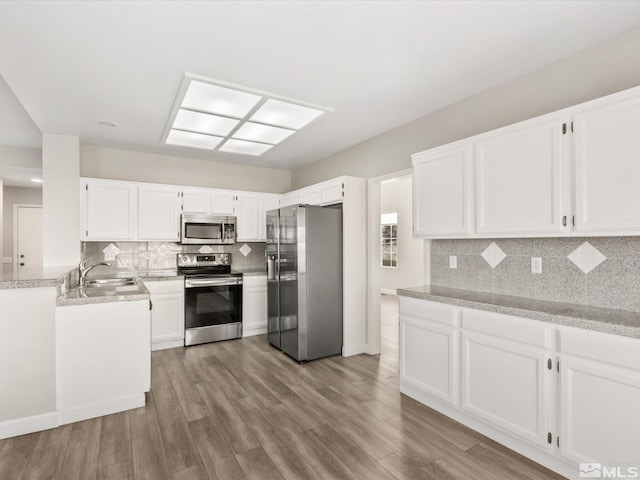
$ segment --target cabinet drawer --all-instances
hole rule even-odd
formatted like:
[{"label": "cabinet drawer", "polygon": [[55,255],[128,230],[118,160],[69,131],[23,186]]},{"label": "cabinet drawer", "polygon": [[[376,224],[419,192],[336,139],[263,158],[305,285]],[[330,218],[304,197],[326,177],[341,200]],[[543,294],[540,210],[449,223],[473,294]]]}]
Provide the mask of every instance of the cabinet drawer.
[{"label": "cabinet drawer", "polygon": [[600,362],[632,369],[640,372],[640,339],[623,337],[596,332],[567,328],[560,328],[559,333],[560,340],[559,351],[561,353],[589,359]]},{"label": "cabinet drawer", "polygon": [[249,276],[245,275],[243,278],[243,285],[246,287],[266,287],[267,283],[267,279],[266,275],[253,275]]},{"label": "cabinet drawer", "polygon": [[538,347],[551,348],[554,336],[553,329],[553,325],[538,321],[525,319],[518,317],[482,311],[466,309],[462,309],[462,327],[465,329],[478,332]]},{"label": "cabinet drawer", "polygon": [[439,303],[410,298],[400,297],[400,315],[406,315],[452,326],[456,323],[457,315],[457,311],[456,307]]}]

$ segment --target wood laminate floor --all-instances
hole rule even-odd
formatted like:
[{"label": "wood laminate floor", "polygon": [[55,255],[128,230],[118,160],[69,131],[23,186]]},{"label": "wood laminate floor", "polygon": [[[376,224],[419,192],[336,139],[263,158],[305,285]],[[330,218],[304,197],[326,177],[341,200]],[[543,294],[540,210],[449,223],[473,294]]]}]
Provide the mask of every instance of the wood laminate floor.
[{"label": "wood laminate floor", "polygon": [[143,408],[0,441],[0,479],[5,480],[127,480],[340,479],[443,479],[540,480],[562,478],[398,392],[398,372],[379,356],[333,357],[300,365],[268,345],[264,335],[237,340],[152,353],[152,389]]}]

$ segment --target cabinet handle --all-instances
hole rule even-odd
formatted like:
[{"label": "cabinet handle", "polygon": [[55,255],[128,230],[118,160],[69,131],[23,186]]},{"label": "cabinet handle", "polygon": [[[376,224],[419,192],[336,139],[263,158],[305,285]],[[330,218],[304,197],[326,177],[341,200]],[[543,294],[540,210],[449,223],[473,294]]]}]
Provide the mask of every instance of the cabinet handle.
[{"label": "cabinet handle", "polygon": [[567,226],[567,216],[565,216],[567,215],[563,216],[562,220],[562,224],[563,226]]},{"label": "cabinet handle", "polygon": [[575,216],[576,215],[572,216],[572,224],[575,228]]},{"label": "cabinet handle", "polygon": [[567,133],[567,124],[565,123],[563,123],[562,128],[562,133],[563,135]]},{"label": "cabinet handle", "polygon": [[552,434],[550,431],[547,436],[547,440],[550,445],[552,442]]},{"label": "cabinet handle", "polygon": [[548,359],[547,364],[548,369],[551,370],[552,368],[552,360],[550,359]]}]

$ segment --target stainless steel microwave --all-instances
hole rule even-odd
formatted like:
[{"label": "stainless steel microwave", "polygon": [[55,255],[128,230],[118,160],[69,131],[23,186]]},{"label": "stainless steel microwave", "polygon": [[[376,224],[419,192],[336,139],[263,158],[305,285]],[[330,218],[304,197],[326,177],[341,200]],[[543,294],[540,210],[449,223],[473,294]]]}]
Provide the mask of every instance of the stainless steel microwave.
[{"label": "stainless steel microwave", "polygon": [[234,244],[236,239],[236,217],[232,216],[225,216],[202,214],[182,214],[181,221],[181,244]]}]

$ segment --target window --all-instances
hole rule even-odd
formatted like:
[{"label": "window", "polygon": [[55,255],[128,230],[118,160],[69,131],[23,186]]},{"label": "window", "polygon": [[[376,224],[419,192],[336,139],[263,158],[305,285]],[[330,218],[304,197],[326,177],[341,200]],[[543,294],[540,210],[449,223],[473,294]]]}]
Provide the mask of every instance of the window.
[{"label": "window", "polygon": [[397,212],[389,212],[381,214],[381,266],[395,268],[397,267]]}]

